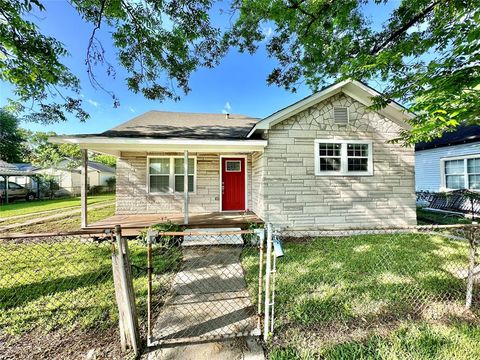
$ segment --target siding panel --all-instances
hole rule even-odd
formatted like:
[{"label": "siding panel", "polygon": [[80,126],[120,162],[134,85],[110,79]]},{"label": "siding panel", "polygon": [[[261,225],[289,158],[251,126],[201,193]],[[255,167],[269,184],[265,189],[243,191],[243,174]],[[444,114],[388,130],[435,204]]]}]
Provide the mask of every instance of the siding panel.
[{"label": "siding panel", "polygon": [[416,171],[415,175],[416,189],[418,191],[431,191],[436,192],[441,191],[441,177],[440,160],[443,158],[479,154],[480,156],[480,143],[471,143],[467,144],[463,144],[418,151],[415,154],[415,167]]}]

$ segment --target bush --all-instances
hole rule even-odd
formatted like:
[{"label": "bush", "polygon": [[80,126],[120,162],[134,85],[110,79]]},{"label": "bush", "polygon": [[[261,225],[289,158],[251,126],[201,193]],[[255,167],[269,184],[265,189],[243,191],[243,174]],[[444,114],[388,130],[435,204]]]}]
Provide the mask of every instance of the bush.
[{"label": "bush", "polygon": [[114,192],[116,188],[116,177],[111,177],[107,179],[106,178],[106,182],[108,190]]},{"label": "bush", "polygon": [[[144,244],[148,243],[147,242],[147,235],[149,230],[157,231],[162,232],[180,232],[183,230],[181,226],[172,222],[169,220],[165,222],[153,225],[141,231],[137,237],[137,240]],[[180,245],[183,239],[183,236],[172,236],[168,235],[166,236],[158,235],[154,242],[156,244],[160,244],[167,247]]]}]

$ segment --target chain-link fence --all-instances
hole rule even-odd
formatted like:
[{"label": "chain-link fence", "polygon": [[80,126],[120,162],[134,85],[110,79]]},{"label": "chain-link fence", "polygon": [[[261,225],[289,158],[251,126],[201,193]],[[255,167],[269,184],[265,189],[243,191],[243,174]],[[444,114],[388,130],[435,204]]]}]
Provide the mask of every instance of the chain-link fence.
[{"label": "chain-link fence", "polygon": [[[275,285],[273,339],[269,346],[271,356],[281,358],[347,358],[369,356],[376,358],[476,358],[479,354],[477,342],[478,338],[480,291],[480,266],[477,261],[477,246],[480,239],[480,229],[476,226],[432,226],[403,229],[383,229],[336,231],[278,231],[273,237],[283,242],[285,257],[277,261]],[[437,356],[430,356],[437,350]]]},{"label": "chain-link fence", "polygon": [[[161,233],[150,232],[146,239],[148,265],[146,269],[147,297],[144,303],[145,286],[139,283],[135,287],[140,318],[141,332],[147,336],[149,345],[154,346],[171,342],[214,339],[252,335],[259,334],[260,321],[257,308],[259,301],[258,282],[261,252],[259,237],[252,231],[226,231],[204,232],[200,230],[194,233],[183,232]],[[142,270],[134,261],[132,267]]]},{"label": "chain-link fence", "polygon": [[[110,359],[121,358],[118,331],[118,313],[112,276],[112,244],[109,237],[104,241],[78,235],[40,236],[31,237],[25,235],[21,237],[0,239],[0,349],[0,359],[63,359],[84,358],[89,354],[97,359]],[[132,257],[138,260],[145,258],[144,248],[132,246]]]}]

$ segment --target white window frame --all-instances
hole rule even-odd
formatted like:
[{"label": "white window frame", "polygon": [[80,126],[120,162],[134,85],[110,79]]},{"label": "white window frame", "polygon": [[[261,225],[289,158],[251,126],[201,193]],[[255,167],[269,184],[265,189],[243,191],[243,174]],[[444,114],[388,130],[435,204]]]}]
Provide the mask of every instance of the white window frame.
[{"label": "white window frame", "polygon": [[[184,156],[147,156],[147,189],[149,194],[156,195],[176,195],[183,194],[183,191],[179,192],[174,192],[175,184],[175,176],[174,159],[184,159]],[[170,163],[169,182],[169,192],[152,192],[150,186],[150,159],[163,159],[167,158],[170,159]],[[189,155],[188,158],[194,160],[194,174],[193,172],[194,179],[193,188],[193,192],[189,191],[189,195],[195,195],[197,186],[197,156],[193,156]],[[165,177],[168,174],[164,174]],[[190,176],[192,174],[187,174]]]},{"label": "white window frame", "polygon": [[[468,166],[468,159],[480,159],[480,154],[471,154],[473,155],[468,155],[453,157],[440,158],[441,183],[441,189],[448,191],[455,190],[459,190],[452,188],[447,188],[447,185],[445,167],[447,161],[463,160],[464,164],[464,170],[463,172],[465,189],[470,189],[469,179]],[[475,191],[480,191],[479,189],[471,189]],[[473,172],[472,175],[476,175]],[[462,175],[461,173],[456,175]]]},{"label": "white window frame", "polygon": [[[315,175],[318,176],[373,176],[373,141],[369,140],[322,139],[315,139],[314,144],[314,159]],[[340,155],[341,163],[340,171],[320,171],[320,159],[319,144],[321,143],[328,143],[341,144],[341,151]],[[368,145],[368,150],[367,171],[348,171],[348,164],[347,145],[349,144],[363,144]]]}]

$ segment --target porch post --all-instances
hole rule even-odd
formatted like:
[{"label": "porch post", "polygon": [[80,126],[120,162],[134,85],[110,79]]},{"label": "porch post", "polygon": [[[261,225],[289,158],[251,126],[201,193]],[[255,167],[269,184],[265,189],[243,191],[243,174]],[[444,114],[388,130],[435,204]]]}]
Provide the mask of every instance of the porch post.
[{"label": "porch post", "polygon": [[189,203],[188,192],[188,150],[185,150],[184,153],[184,224],[188,224],[189,220],[189,212],[188,207]]},{"label": "porch post", "polygon": [[5,204],[8,204],[9,202],[9,176],[5,175],[7,176],[4,176],[5,182],[5,192],[4,190],[5,198]]},{"label": "porch post", "polygon": [[88,172],[88,156],[87,149],[81,149],[81,163],[82,161],[81,168],[81,228],[86,228],[88,224],[87,209],[87,194]]}]

